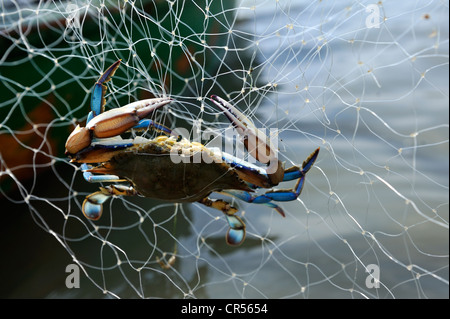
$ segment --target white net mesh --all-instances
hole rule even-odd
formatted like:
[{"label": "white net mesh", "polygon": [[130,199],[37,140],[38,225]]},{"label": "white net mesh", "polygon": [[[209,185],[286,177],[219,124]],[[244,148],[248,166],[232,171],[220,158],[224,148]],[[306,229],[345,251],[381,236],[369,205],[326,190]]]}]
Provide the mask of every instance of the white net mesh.
[{"label": "white net mesh", "polygon": [[[0,7],[0,92],[0,173],[4,235],[4,296],[72,297],[269,298],[448,298],[448,151],[448,2],[444,1],[271,1],[122,1],[62,1],[2,0]],[[93,223],[82,216],[81,205],[85,197],[99,187],[84,180],[78,164],[70,163],[64,153],[64,142],[77,123],[84,125],[89,108],[91,87],[106,68],[121,57],[122,63],[108,87],[106,109],[115,108],[133,101],[165,94],[177,101],[152,116],[170,128],[183,127],[198,135],[210,129],[223,133],[230,123],[208,99],[212,93],[231,101],[260,128],[277,129],[280,154],[287,167],[300,164],[316,147],[322,147],[317,161],[308,174],[303,192],[297,200],[280,204],[286,213],[286,219],[267,207],[230,199],[247,225],[247,238],[239,248],[225,245],[226,221],[222,213],[199,204],[179,204],[138,197],[117,197],[106,203],[102,219]],[[81,272],[80,289],[66,287],[66,264],[76,264]],[[175,255],[174,266],[166,270],[157,260],[167,261]]]}]

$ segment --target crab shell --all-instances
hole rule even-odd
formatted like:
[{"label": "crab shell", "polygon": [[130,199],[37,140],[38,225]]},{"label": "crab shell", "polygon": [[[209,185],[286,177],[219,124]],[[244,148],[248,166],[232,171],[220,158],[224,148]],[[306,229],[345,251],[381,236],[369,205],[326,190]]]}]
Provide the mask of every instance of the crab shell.
[{"label": "crab shell", "polygon": [[238,173],[234,170],[216,154],[201,144],[184,139],[177,141],[175,137],[160,136],[153,140],[149,140],[145,143],[138,144],[114,155],[110,160],[95,168],[90,169],[89,172],[93,173],[117,175],[128,180],[139,193],[146,197],[157,198],[163,200],[181,202],[195,202],[207,197],[211,192],[226,189],[235,189],[253,192],[246,183],[240,179]]}]

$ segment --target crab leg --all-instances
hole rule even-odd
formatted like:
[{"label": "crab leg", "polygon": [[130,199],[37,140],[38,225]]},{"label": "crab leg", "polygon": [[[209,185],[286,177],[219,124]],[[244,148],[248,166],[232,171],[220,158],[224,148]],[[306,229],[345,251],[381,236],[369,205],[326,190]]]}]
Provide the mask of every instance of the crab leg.
[{"label": "crab leg", "polygon": [[294,166],[284,171],[284,176],[283,181],[288,181],[293,180],[305,175],[308,172],[315,162],[318,156],[319,150],[320,152],[320,147],[315,150],[315,151],[311,153],[308,157],[302,164],[302,169],[296,166]]},{"label": "crab leg", "polygon": [[306,174],[311,168],[318,156],[320,148],[317,148],[303,163],[301,169],[294,166],[284,172],[284,177],[283,181],[289,181],[298,178],[298,181],[295,187],[291,190],[288,189],[269,191],[264,194],[257,196],[252,195],[246,191],[232,190],[224,190],[223,193],[229,194],[247,202],[251,203],[268,205],[273,208],[284,217],[285,216],[283,210],[271,201],[292,201],[299,197],[302,191],[304,184]]},{"label": "crab leg", "polygon": [[132,129],[139,130],[154,129],[168,135],[176,135],[172,130],[163,125],[153,121],[149,119],[143,119],[145,120],[141,120],[138,124],[133,127],[132,128]]},{"label": "crab leg", "polygon": [[[305,160],[301,169],[297,166],[293,166],[285,170],[282,182],[294,180],[299,178],[306,174],[310,169],[314,163],[317,158],[320,148],[318,148]],[[236,169],[241,170],[245,170],[248,177],[251,174],[262,174],[263,176],[267,175],[263,169],[248,163],[245,164],[244,161],[240,160],[235,157],[231,155],[226,153],[222,153],[222,158],[231,166]],[[247,179],[246,180],[254,190],[260,187],[259,185],[253,184],[251,180]]]},{"label": "crab leg", "polygon": [[115,175],[94,175],[92,172],[88,171],[92,168],[91,166],[86,164],[86,163],[81,164],[81,168],[83,172],[83,176],[86,181],[92,183],[114,182],[119,182],[126,181],[126,179],[121,179],[119,176]]},{"label": "crab leg", "polygon": [[277,205],[271,202],[273,200],[263,195],[258,196],[254,196],[249,193],[245,191],[235,190],[224,190],[220,192],[226,195],[230,195],[249,203],[259,204],[263,204],[270,207],[274,209],[283,217],[285,217],[285,214],[283,209]]},{"label": "crab leg", "polygon": [[101,217],[103,210],[103,204],[106,200],[115,195],[120,196],[132,196],[137,195],[137,191],[133,187],[129,186],[119,185],[112,185],[105,187],[100,187],[100,191],[91,194],[86,197],[82,205],[82,211],[86,218],[93,220],[97,220]]},{"label": "crab leg", "polygon": [[237,209],[233,207],[228,203],[222,200],[212,200],[207,197],[199,201],[206,206],[214,208],[223,212],[224,213],[230,228],[228,230],[226,236],[226,242],[230,245],[234,246],[239,245],[244,241],[246,232],[245,229],[245,224],[242,219],[235,215]]},{"label": "crab leg", "polygon": [[264,204],[270,207],[275,209],[282,217],[286,217],[284,211],[277,205],[270,202],[275,201],[291,201],[296,199],[300,195],[304,185],[305,176],[303,175],[299,180],[293,190],[285,189],[287,190],[282,190],[270,191],[258,196],[254,196],[249,193],[245,191],[233,190],[226,190],[221,192],[234,196],[249,203],[260,204]]},{"label": "crab leg", "polygon": [[[87,196],[83,203],[82,208],[83,214],[89,219],[93,220],[97,220],[101,217],[103,209],[102,204],[113,195],[134,195],[137,193],[131,187],[127,187],[122,185],[111,185],[113,186],[100,187],[100,191],[91,194]],[[80,166],[83,171],[83,176],[85,180],[92,183],[97,182],[116,182],[127,181],[115,175],[95,175],[90,172],[91,166],[84,163]]]},{"label": "crab leg", "polygon": [[87,123],[93,118],[104,112],[105,98],[104,98],[107,88],[104,84],[110,81],[121,62],[121,58],[119,60],[112,64],[103,74],[98,80],[95,84],[91,94],[91,112],[89,113]]},{"label": "crab leg", "polygon": [[84,201],[82,205],[82,211],[85,217],[91,220],[96,220],[100,219],[101,216],[103,211],[103,204],[106,200],[110,198],[110,195],[106,194],[105,195],[102,191],[98,191],[87,196]]},{"label": "crab leg", "polygon": [[215,95],[212,95],[211,98],[214,104],[220,108],[228,118],[239,134],[243,139],[244,145],[250,154],[260,162],[267,165],[266,171],[272,186],[276,185],[283,180],[283,175],[284,171],[283,164],[277,159],[277,151],[271,144],[268,137],[261,131],[257,129],[251,120],[246,117],[230,103]]}]

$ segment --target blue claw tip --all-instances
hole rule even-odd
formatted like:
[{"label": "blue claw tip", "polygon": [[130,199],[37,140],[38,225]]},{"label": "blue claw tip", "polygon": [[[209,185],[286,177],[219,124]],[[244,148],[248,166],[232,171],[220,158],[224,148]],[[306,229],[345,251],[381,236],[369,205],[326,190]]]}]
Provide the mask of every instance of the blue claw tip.
[{"label": "blue claw tip", "polygon": [[303,162],[302,167],[302,173],[305,174],[307,173],[312,166],[316,160],[318,156],[320,149],[320,147],[310,154],[308,158]]},{"label": "blue claw tip", "polygon": [[230,228],[227,233],[226,238],[227,244],[234,246],[240,245],[244,240],[245,236],[245,229],[234,229]]},{"label": "blue claw tip", "polygon": [[101,217],[103,209],[102,206],[102,204],[94,204],[87,200],[85,200],[82,208],[83,213],[87,219],[94,220],[94,221],[99,219]]}]

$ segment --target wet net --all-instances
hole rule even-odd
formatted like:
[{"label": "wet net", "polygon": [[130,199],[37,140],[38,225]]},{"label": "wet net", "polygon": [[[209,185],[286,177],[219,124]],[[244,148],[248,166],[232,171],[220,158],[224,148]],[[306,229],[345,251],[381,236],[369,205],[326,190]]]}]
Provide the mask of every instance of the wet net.
[{"label": "wet net", "polygon": [[[217,298],[448,298],[449,129],[448,60],[448,2],[444,1],[248,1],[172,1],[120,0],[62,1],[4,0],[0,2],[0,170],[2,223],[3,295],[8,297]],[[213,93],[229,101],[277,142],[280,160],[288,167],[301,164],[315,148],[321,147],[318,159],[307,175],[302,195],[294,201],[279,203],[286,215],[285,219],[269,207],[215,194],[210,197],[225,199],[240,210],[236,214],[245,221],[247,233],[244,243],[234,248],[224,242],[228,226],[224,214],[199,203],[175,203],[141,197],[115,196],[104,204],[103,218],[91,222],[81,214],[84,198],[101,185],[85,182],[79,163],[71,163],[64,153],[66,138],[78,123],[84,127],[90,107],[91,88],[103,72],[119,58],[123,61],[107,87],[106,109],[113,109],[138,100],[169,95],[175,101],[152,114],[150,118],[168,127],[186,129],[190,138],[209,146],[213,137],[226,136],[231,124],[209,98]],[[152,130],[131,133],[151,139],[160,134]],[[237,145],[240,140],[232,138],[225,142]],[[292,189],[294,181],[279,186]],[[185,180],[196,176],[180,176],[180,184]],[[246,153],[244,159],[256,163]]]}]

